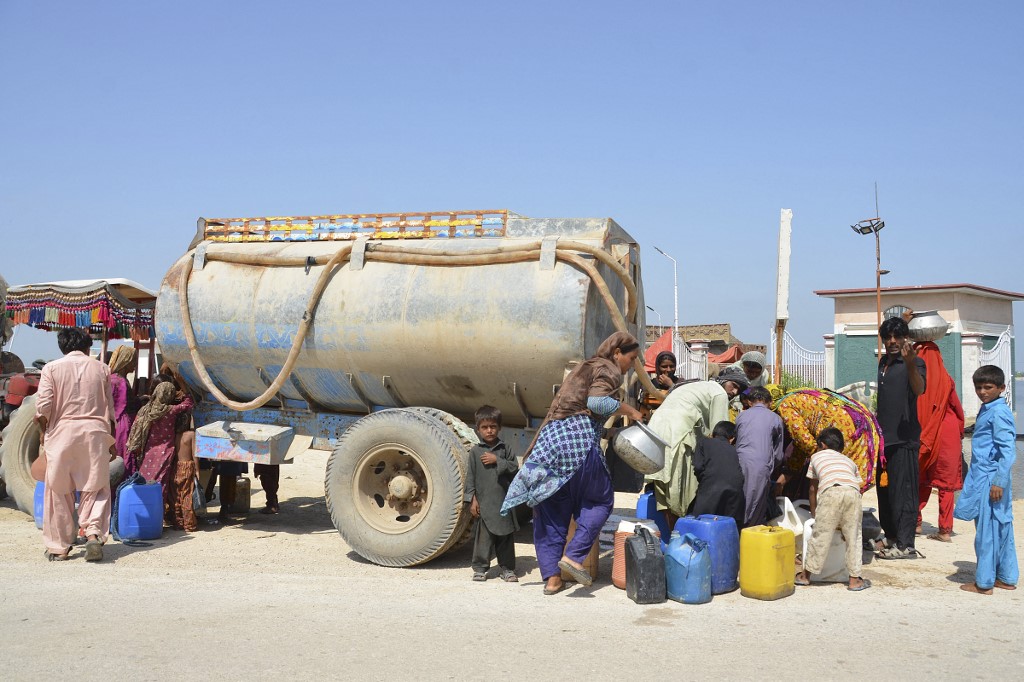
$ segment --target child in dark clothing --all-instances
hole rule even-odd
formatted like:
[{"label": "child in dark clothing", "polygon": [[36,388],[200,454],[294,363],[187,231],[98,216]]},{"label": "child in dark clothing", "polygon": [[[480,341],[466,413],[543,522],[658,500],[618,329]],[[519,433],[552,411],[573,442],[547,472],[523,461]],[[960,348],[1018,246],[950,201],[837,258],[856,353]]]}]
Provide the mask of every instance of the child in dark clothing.
[{"label": "child in dark clothing", "polygon": [[736,450],[734,446],[736,429],[734,424],[728,421],[721,421],[714,427],[711,438],[704,438],[698,444],[693,457],[694,472],[698,482],[697,494],[687,509],[687,514],[692,515],[710,514],[733,517],[736,521],[737,529],[742,528],[745,514],[744,480]]},{"label": "child in dark clothing", "polygon": [[486,581],[491,559],[495,557],[501,570],[500,577],[504,582],[518,582],[515,570],[515,555],[513,533],[519,528],[514,513],[504,517],[500,512],[510,484],[519,467],[515,452],[499,439],[502,418],[501,413],[497,408],[485,404],[475,412],[476,430],[481,442],[471,449],[465,491],[465,501],[470,503],[470,512],[477,520],[473,532],[473,555],[472,564],[474,581]]}]

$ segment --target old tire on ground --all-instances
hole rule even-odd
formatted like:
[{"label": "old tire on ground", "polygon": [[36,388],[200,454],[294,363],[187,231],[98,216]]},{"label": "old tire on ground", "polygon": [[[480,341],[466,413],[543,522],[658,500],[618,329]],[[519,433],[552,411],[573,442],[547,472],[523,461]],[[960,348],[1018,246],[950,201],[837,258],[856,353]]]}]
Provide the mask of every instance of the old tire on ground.
[{"label": "old tire on ground", "polygon": [[4,479],[8,495],[13,498],[18,508],[28,514],[33,514],[33,501],[36,481],[32,477],[30,471],[31,463],[39,456],[39,428],[34,420],[36,396],[27,396],[18,410],[13,413],[7,426],[3,431],[3,438],[0,447],[0,478]]},{"label": "old tire on ground", "polygon": [[[36,395],[25,397],[20,408],[12,414],[9,424],[3,431],[3,437],[0,443],[0,477],[6,485],[7,494],[11,496],[20,510],[31,515],[33,511],[36,482],[30,472],[31,464],[39,457],[39,428],[34,420]],[[110,473],[112,492],[125,476],[124,460],[119,457],[110,462]]]},{"label": "old tire on ground", "polygon": [[445,423],[430,414],[404,409],[394,409],[379,412],[363,417],[345,431],[328,461],[325,482],[325,497],[332,521],[350,547],[367,560],[383,566],[412,566],[426,562],[444,553],[457,541],[464,530],[468,515],[463,503],[466,451],[459,439]]}]

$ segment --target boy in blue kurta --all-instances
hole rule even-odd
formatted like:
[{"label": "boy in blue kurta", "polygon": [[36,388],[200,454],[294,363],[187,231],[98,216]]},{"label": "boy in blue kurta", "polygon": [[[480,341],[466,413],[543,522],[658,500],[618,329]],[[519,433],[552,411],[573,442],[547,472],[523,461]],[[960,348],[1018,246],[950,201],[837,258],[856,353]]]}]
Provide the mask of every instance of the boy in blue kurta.
[{"label": "boy in blue kurta", "polygon": [[1002,395],[1005,389],[1005,375],[1001,369],[991,364],[979,368],[972,376],[976,393],[983,404],[977,418],[972,439],[972,456],[964,486],[954,511],[954,517],[963,520],[974,520],[976,524],[975,546],[977,565],[974,583],[961,585],[961,589],[973,593],[991,595],[994,587],[1009,590],[1015,590],[1019,575],[1012,520],[1011,468],[1015,460],[1015,442],[1016,430],[1013,415]]}]

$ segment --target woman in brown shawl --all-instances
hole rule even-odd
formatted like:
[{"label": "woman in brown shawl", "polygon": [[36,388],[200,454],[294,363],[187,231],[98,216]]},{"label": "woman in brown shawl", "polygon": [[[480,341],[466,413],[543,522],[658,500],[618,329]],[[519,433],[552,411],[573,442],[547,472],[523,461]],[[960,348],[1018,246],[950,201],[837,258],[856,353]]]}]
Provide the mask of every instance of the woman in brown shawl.
[{"label": "woman in brown shawl", "polygon": [[[581,566],[613,508],[614,494],[611,479],[600,446],[602,420],[612,415],[624,415],[638,421],[640,412],[616,398],[624,376],[639,354],[639,344],[633,336],[617,331],[603,342],[592,357],[575,368],[561,386],[522,468],[512,481],[501,512],[508,515],[515,506],[524,503],[534,508],[534,539],[538,563],[545,582],[544,594],[555,594],[563,588],[560,569],[569,573],[582,585],[590,585],[593,577]],[[572,540],[566,545],[569,523],[575,517],[577,528]]]},{"label": "woman in brown shawl", "polygon": [[156,386],[149,401],[139,412],[129,434],[128,449],[133,456],[142,460],[138,470],[147,481],[158,482],[162,485],[165,511],[165,522],[174,527],[191,532],[197,528],[197,521],[192,505],[192,494],[196,472],[194,459],[179,460],[176,451],[175,423],[178,416],[192,410],[194,402],[187,390],[182,390],[183,396],[178,403],[179,393],[174,383],[164,381]]}]

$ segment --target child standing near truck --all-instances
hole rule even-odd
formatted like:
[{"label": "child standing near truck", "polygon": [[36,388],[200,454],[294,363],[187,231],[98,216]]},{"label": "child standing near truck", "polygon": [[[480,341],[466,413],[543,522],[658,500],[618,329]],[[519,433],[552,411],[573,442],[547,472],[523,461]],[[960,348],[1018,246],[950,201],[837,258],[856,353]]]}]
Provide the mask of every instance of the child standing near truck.
[{"label": "child standing near truck", "polygon": [[1013,591],[1020,577],[1014,541],[1012,509],[1011,470],[1016,457],[1015,446],[1016,429],[1012,412],[1002,395],[1005,390],[1005,373],[995,365],[985,365],[975,371],[973,378],[976,394],[983,404],[976,419],[971,445],[972,455],[963,489],[954,509],[954,518],[962,520],[974,520],[976,525],[975,547],[977,562],[974,582],[961,585],[961,590],[991,596],[994,587]]},{"label": "child standing near truck", "polygon": [[518,582],[515,570],[515,554],[513,533],[518,529],[515,513],[502,517],[500,510],[511,482],[519,467],[515,453],[499,437],[502,420],[501,410],[486,404],[475,412],[476,431],[481,442],[470,451],[464,501],[469,502],[471,515],[477,519],[473,533],[473,581],[486,581],[491,559],[496,557],[500,570],[500,579],[506,582]]}]

